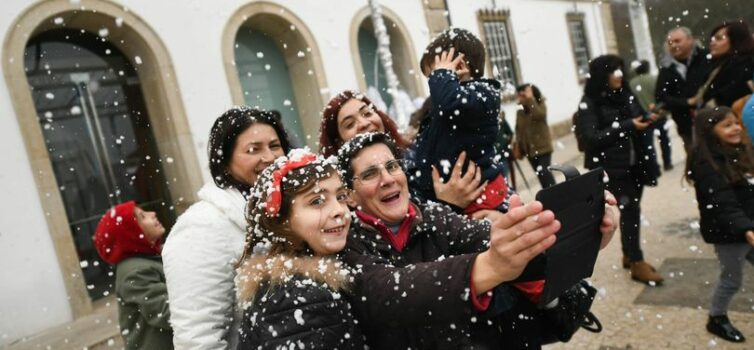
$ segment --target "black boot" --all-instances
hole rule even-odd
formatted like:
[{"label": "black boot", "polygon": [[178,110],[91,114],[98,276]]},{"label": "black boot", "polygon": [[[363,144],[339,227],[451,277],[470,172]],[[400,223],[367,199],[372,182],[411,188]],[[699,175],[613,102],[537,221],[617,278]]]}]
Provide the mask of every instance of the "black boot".
[{"label": "black boot", "polygon": [[719,316],[709,316],[706,328],[709,332],[725,340],[732,342],[740,343],[745,341],[745,337],[743,335],[739,330],[734,327],[726,315],[721,315]]}]

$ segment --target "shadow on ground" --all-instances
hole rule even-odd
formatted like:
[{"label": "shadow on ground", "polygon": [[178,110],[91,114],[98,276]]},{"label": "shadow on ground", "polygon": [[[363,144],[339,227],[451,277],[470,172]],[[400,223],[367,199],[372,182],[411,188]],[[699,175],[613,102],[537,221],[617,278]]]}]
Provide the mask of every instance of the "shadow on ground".
[{"label": "shadow on ground", "polygon": [[[635,300],[634,304],[644,304],[708,309],[711,294],[718,280],[719,262],[715,259],[666,258],[658,270],[666,278],[662,287],[645,287]],[[733,299],[730,306],[730,311],[747,312],[754,312],[754,268],[747,262],[744,271],[744,281],[743,286]]]}]

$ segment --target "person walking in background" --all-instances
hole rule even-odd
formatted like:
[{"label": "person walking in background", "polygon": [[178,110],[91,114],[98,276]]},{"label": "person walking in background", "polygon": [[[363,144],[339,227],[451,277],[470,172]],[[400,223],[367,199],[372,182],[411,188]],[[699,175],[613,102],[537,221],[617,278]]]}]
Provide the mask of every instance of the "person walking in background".
[{"label": "person walking in background", "polygon": [[682,140],[687,156],[692,146],[692,124],[693,120],[692,111],[696,106],[689,103],[689,98],[693,97],[704,83],[712,67],[707,50],[697,45],[690,29],[686,27],[679,27],[668,31],[666,39],[666,55],[661,59],[655,91],[655,102],[663,104],[665,109],[669,111],[676,125],[678,133]]},{"label": "person walking in background", "polygon": [[274,112],[245,107],[233,107],[216,119],[209,136],[208,151],[209,167],[214,183],[205,184],[197,195],[201,199],[180,216],[167,239],[163,253],[168,289],[170,296],[171,323],[175,331],[174,340],[175,346],[180,349],[232,349],[236,347],[238,335],[238,320],[236,310],[235,266],[242,254],[246,235],[246,224],[244,210],[251,187],[259,174],[277,158],[284,155],[290,148],[287,133],[280,122],[281,118]]},{"label": "person walking in background", "polygon": [[705,242],[713,244],[720,263],[720,278],[713,294],[706,327],[708,331],[726,340],[733,342],[745,342],[745,336],[733,326],[727,316],[728,307],[733,297],[742,286],[743,268],[746,261],[754,266],[754,171],[754,155],[751,142],[738,119],[728,107],[704,108],[698,112],[696,119],[696,143],[687,162],[686,179],[694,184],[700,215],[700,229]]},{"label": "person walking in background", "polygon": [[581,138],[585,148],[585,168],[590,169],[602,167],[610,178],[605,187],[617,197],[621,214],[620,225],[624,268],[630,269],[632,279],[649,284],[659,284],[664,280],[649,263],[645,262],[641,248],[640,227],[641,208],[640,203],[645,185],[655,185],[659,171],[649,143],[642,133],[651,128],[653,122],[658,117],[651,113],[647,119],[645,113],[634,99],[627,82],[623,78],[624,63],[620,57],[613,55],[604,55],[596,58],[590,62],[589,77],[585,84],[584,95],[579,106],[576,128],[576,133]]},{"label": "person walking in background", "polygon": [[111,207],[100,219],[94,235],[94,245],[102,260],[115,267],[115,292],[118,303],[118,316],[121,333],[127,350],[142,349],[173,349],[173,333],[169,323],[170,313],[168,303],[168,295],[160,253],[165,230],[154,212],[148,212],[136,206],[135,202],[131,201]]},{"label": "person walking in background", "polygon": [[548,169],[550,165],[553,151],[552,140],[547,120],[547,109],[544,97],[536,86],[532,84],[524,84],[517,87],[517,98],[521,108],[517,111],[516,124],[516,130],[514,136],[514,158],[519,159],[526,157],[537,175],[542,188],[547,188],[555,184],[555,180],[552,174]]},{"label": "person walking in background", "polygon": [[752,93],[748,82],[754,73],[754,40],[747,24],[742,19],[717,25],[711,32],[710,43],[710,53],[715,67],[710,74],[705,85],[698,91],[697,95],[689,99],[689,103],[701,106],[726,106],[730,107],[738,100]]},{"label": "person walking in background", "polygon": [[[629,85],[637,99],[641,107],[647,112],[654,111],[657,107],[655,101],[655,89],[658,75],[650,74],[650,68],[648,60],[640,60],[634,70],[634,77],[630,80]],[[666,119],[663,117],[653,124],[653,129],[657,131],[648,134],[650,139],[654,139],[653,134],[657,133],[659,137],[660,146],[662,154],[663,164],[663,169],[667,171],[673,169],[672,160],[670,139],[668,133],[668,127],[666,123]]]}]

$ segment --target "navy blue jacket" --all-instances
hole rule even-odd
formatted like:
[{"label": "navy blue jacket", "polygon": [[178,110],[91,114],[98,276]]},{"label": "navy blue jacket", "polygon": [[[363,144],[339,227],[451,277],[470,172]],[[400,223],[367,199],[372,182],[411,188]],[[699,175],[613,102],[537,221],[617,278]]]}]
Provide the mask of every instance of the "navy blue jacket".
[{"label": "navy blue jacket", "polygon": [[[492,180],[499,175],[505,176],[505,167],[494,146],[499,133],[498,117],[500,110],[500,85],[498,81],[483,79],[460,82],[456,74],[450,70],[437,69],[429,77],[429,85],[432,108],[420,126],[416,144],[415,166],[417,171],[411,174],[412,185],[419,191],[422,199],[437,200],[432,186],[431,165],[435,165],[446,182],[450,174],[450,170],[462,151],[466,151],[468,160],[474,161],[483,171],[482,180]],[[442,168],[448,169],[446,175]]]}]

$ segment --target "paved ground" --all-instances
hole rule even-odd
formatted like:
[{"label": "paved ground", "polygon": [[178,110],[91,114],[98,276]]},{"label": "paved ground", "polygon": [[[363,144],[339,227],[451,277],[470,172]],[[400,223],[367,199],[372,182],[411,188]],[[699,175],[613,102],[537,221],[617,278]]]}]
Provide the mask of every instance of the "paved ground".
[{"label": "paved ground", "polygon": [[[646,189],[642,204],[642,244],[646,259],[662,273],[666,279],[664,287],[650,287],[632,281],[627,270],[621,268],[620,240],[617,235],[608,247],[601,252],[591,281],[600,291],[592,309],[603,323],[604,331],[598,335],[580,330],[569,343],[552,345],[549,349],[754,349],[754,269],[747,269],[744,290],[734,300],[729,317],[749,340],[742,345],[730,343],[712,336],[704,328],[711,291],[716,282],[717,264],[712,247],[704,242],[699,234],[698,217],[693,188],[681,181],[685,158],[680,141],[673,128],[674,158],[675,169],[663,174],[658,187]],[[570,136],[557,140],[553,163],[583,165],[583,159],[576,149],[574,137]],[[530,200],[539,186],[529,165],[522,162],[522,167],[532,189],[528,190],[519,182],[521,196]]]}]

